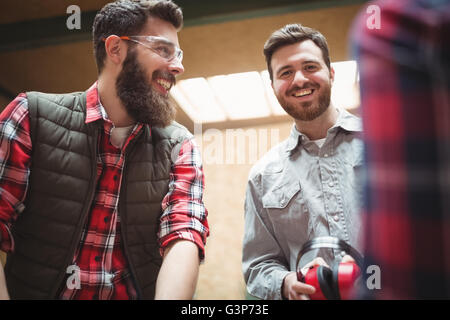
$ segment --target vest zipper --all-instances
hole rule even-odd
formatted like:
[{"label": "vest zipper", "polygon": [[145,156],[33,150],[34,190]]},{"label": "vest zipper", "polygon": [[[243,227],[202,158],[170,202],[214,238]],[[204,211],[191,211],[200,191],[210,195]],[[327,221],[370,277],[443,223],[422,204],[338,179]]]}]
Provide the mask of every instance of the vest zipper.
[{"label": "vest zipper", "polygon": [[[97,123],[93,123],[91,128],[88,128],[88,132],[94,130],[93,142],[90,146],[92,158],[91,156],[91,180],[88,192],[89,199],[85,204],[79,223],[77,227],[77,232],[74,236],[69,250],[70,254],[66,259],[64,266],[67,268],[72,262],[77,245],[79,245],[81,238],[82,231],[89,213],[95,194],[96,181],[97,167],[97,151],[99,127]],[[66,274],[66,270],[62,270],[60,275],[58,277],[55,285],[51,292],[51,299],[61,292],[61,288],[63,288],[66,284],[62,283],[63,280]],[[88,135],[88,142],[89,138],[93,135]],[[90,142],[87,143],[91,144]]]},{"label": "vest zipper", "polygon": [[128,250],[127,239],[126,235],[127,227],[125,222],[126,214],[126,209],[124,212],[124,197],[128,178],[126,172],[127,174],[128,162],[128,158],[132,152],[136,144],[136,140],[140,137],[145,129],[145,126],[141,130],[128,145],[124,155],[124,163],[122,175],[122,181],[119,194],[118,212],[117,213],[120,218],[121,228],[121,239],[123,243],[123,248],[125,257],[126,257],[136,291],[137,295],[137,299],[140,299],[143,295],[136,276],[136,272],[133,264],[130,258]]}]

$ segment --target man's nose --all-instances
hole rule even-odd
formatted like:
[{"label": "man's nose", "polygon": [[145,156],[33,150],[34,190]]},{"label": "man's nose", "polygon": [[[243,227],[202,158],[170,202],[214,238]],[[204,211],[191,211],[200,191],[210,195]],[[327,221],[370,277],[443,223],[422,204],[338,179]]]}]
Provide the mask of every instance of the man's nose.
[{"label": "man's nose", "polygon": [[174,76],[181,75],[183,72],[184,74],[184,67],[181,61],[180,61],[176,58],[174,58],[170,63],[169,68],[169,72],[173,74]]},{"label": "man's nose", "polygon": [[302,71],[303,70],[299,70],[295,72],[294,77],[292,84],[293,85],[295,85],[299,87],[303,87],[304,84],[309,81],[307,77],[306,77]]}]

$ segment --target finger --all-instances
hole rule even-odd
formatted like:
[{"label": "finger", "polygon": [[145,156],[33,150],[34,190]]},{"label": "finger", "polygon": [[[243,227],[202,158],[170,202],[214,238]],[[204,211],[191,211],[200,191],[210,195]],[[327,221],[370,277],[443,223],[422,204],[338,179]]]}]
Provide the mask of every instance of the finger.
[{"label": "finger", "polygon": [[308,295],[302,294],[300,296],[300,300],[310,300],[310,297]]},{"label": "finger", "polygon": [[317,257],[308,263],[300,270],[303,275],[305,276],[309,269],[311,269],[315,266],[319,266],[321,265],[325,266],[329,268],[328,264],[326,263],[324,259],[320,257]]},{"label": "finger", "polygon": [[321,265],[328,267],[329,267],[328,265],[322,257],[316,257],[312,262],[312,263],[314,266]]},{"label": "finger", "polygon": [[290,292],[289,295],[289,300],[301,300],[301,294],[298,293],[293,291],[294,292]]},{"label": "finger", "polygon": [[353,259],[350,255],[346,255],[342,258],[341,262],[345,263],[348,262],[355,262],[354,257]]},{"label": "finger", "polygon": [[304,277],[305,275],[306,277],[306,275],[309,270],[310,269],[314,266],[311,265],[306,265],[300,270]]},{"label": "finger", "polygon": [[310,297],[308,295],[295,292],[292,292],[289,297],[289,300],[310,300]]},{"label": "finger", "polygon": [[298,282],[292,285],[292,291],[293,291],[299,294],[314,294],[316,291],[315,287],[301,282]]}]

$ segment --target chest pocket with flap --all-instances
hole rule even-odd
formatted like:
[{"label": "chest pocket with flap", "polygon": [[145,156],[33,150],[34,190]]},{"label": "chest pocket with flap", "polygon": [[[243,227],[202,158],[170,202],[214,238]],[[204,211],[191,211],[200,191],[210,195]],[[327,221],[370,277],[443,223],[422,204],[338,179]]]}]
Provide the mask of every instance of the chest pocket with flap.
[{"label": "chest pocket with flap", "polygon": [[283,209],[287,207],[291,202],[295,195],[300,192],[301,188],[300,183],[294,175],[288,174],[285,170],[280,172],[265,174],[263,177],[263,190],[262,203],[264,208],[269,209],[271,208],[276,209]]}]

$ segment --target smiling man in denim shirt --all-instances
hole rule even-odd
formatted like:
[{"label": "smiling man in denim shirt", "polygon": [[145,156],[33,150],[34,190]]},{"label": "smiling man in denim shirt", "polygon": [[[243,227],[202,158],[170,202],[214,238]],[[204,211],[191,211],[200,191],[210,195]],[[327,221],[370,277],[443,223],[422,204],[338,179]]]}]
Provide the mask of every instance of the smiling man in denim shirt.
[{"label": "smiling man in denim shirt", "polygon": [[[362,125],[360,120],[343,109],[336,108],[330,101],[331,89],[334,78],[334,71],[330,64],[328,47],[324,36],[317,31],[297,24],[288,25],[273,33],[263,47],[274,92],[281,105],[294,121],[289,138],[271,150],[252,168],[248,182],[245,206],[245,232],[243,244],[243,270],[248,292],[253,296],[263,299],[307,299],[314,291],[313,287],[298,281],[295,270],[297,256],[303,244],[310,239],[320,236],[334,236],[359,249],[360,211],[360,198],[362,194],[358,174],[363,158],[363,146],[361,138]],[[328,264],[341,257],[339,252],[321,252],[308,258],[307,265]]]}]

